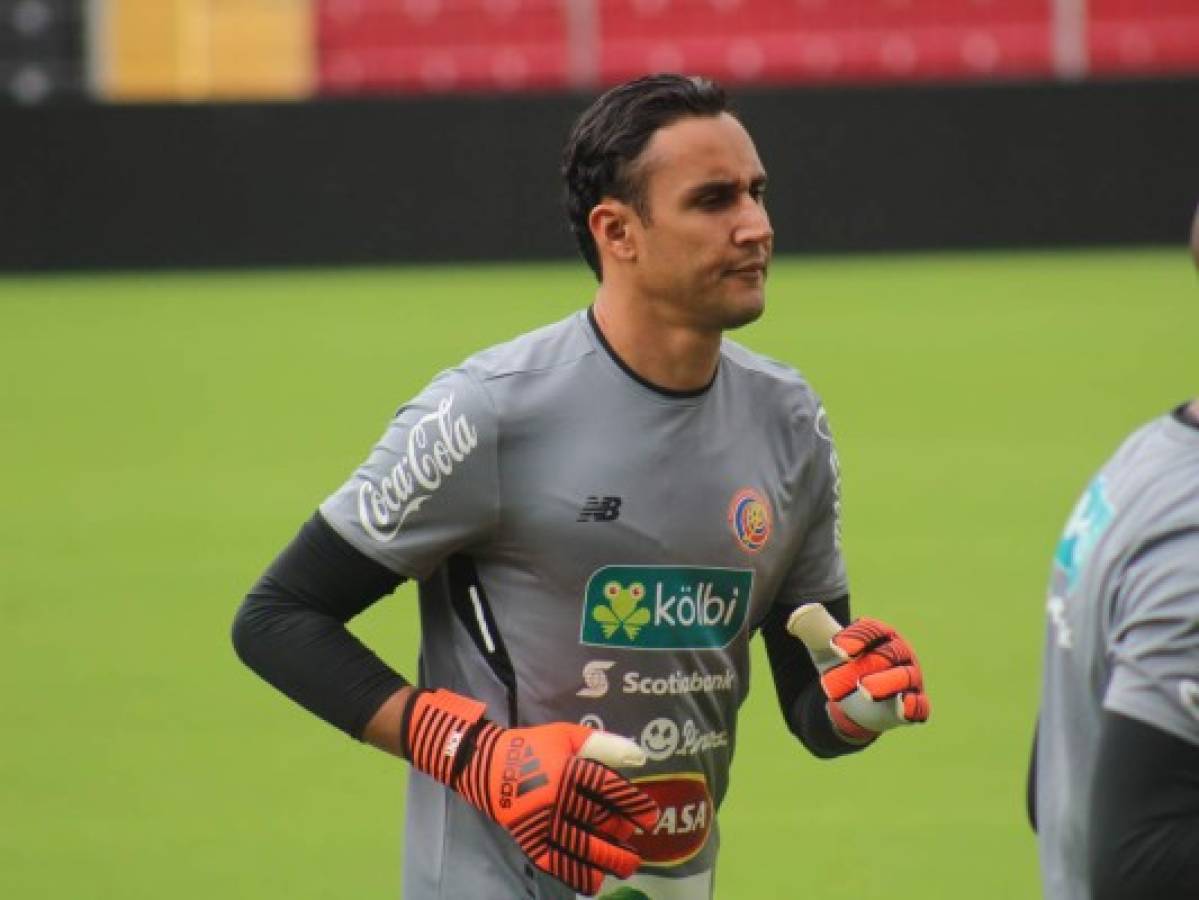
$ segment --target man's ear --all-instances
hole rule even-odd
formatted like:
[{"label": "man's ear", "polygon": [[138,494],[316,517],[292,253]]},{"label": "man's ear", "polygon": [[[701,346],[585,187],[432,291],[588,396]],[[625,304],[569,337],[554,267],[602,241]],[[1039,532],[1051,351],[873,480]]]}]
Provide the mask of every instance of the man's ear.
[{"label": "man's ear", "polygon": [[635,261],[637,257],[637,247],[635,230],[631,226],[635,211],[628,205],[618,200],[607,198],[592,208],[588,218],[589,227],[601,259],[607,257],[619,262],[628,262]]}]

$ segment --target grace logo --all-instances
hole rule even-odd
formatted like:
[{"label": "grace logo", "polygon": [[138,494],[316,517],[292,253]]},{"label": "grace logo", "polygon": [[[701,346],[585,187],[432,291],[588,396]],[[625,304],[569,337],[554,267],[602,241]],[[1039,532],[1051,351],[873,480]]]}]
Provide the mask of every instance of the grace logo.
[{"label": "grace logo", "polygon": [[615,565],[602,568],[593,573],[586,586],[580,634],[581,644],[638,649],[717,649],[727,646],[742,629],[746,619],[753,578],[753,570],[701,567]]},{"label": "grace logo", "polygon": [[678,725],[671,719],[663,717],[649,721],[642,731],[641,740],[641,746],[650,760],[659,761],[668,759],[677,752],[680,737]]},{"label": "grace logo", "polygon": [[478,444],[478,432],[462,414],[452,419],[451,412],[455,397],[451,394],[440,401],[436,410],[418,419],[409,430],[404,451],[392,468],[378,483],[365,479],[358,492],[358,514],[360,523],[367,534],[377,542],[386,542],[395,536],[409,518],[432,496]]},{"label": "grace logo", "polygon": [[640,745],[650,760],[661,761],[680,756],[691,756],[728,746],[729,738],[727,731],[701,731],[699,726],[691,719],[686,720],[681,728],[673,719],[662,717],[649,721],[642,730]]}]

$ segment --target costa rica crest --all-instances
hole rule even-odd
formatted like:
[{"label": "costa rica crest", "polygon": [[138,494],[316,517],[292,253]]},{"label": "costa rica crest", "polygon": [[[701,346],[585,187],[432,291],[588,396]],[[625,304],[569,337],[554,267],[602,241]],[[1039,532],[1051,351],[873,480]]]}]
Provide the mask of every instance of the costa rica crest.
[{"label": "costa rica crest", "polygon": [[740,546],[750,554],[759,552],[768,542],[772,529],[772,518],[770,508],[767,502],[759,492],[751,488],[743,488],[735,494],[730,504],[727,517],[731,529]]}]

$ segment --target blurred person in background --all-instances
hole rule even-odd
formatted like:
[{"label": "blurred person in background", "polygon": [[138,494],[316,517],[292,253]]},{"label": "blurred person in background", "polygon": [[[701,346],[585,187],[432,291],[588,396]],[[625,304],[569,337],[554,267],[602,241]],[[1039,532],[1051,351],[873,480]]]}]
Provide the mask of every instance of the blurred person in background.
[{"label": "blurred person in background", "polygon": [[[750,636],[763,633],[785,721],[810,752],[826,758],[860,751],[889,729],[928,718],[917,660],[894,630],[870,618],[849,625],[848,585],[840,544],[839,472],[826,416],[818,397],[797,372],[722,338],[762,315],[773,236],[764,201],[766,175],[750,136],[711,80],[663,75],[640,79],[605,92],[576,122],[563,156],[567,212],[581,251],[599,283],[593,304],[566,319],[471,357],[403,405],[366,461],[326,500],[250,591],[233,623],[236,651],[265,679],[335,727],[410,761],[403,895],[410,900],[494,897],[567,898],[604,891],[620,897],[709,898],[719,842],[714,816],[728,785],[737,714],[748,687]],[[422,634],[418,688],[351,636],[344,623],[408,579],[418,581]],[[807,603],[824,604],[837,620],[814,661],[786,629],[792,611]]]},{"label": "blurred person in background", "polygon": [[[1199,402],[1196,398],[1135,431],[1093,479],[1076,506],[1055,552],[1049,593],[1041,707],[1029,776],[1029,815],[1037,832],[1044,893],[1049,900],[1194,900],[1199,897]],[[1199,208],[1191,232],[1191,251],[1199,268]]]}]

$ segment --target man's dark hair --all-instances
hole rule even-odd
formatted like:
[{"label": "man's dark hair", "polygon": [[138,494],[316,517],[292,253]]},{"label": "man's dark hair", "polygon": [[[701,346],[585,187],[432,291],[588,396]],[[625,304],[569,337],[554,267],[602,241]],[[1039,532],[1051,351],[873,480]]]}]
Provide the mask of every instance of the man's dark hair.
[{"label": "man's dark hair", "polygon": [[649,222],[645,175],[636,164],[655,131],[685,117],[708,117],[731,111],[723,87],[711,80],[697,76],[659,74],[643,77],[612,88],[599,97],[577,120],[564,147],[562,162],[566,212],[581,253],[599,281],[602,275],[598,251],[588,224],[589,212],[607,196],[630,204],[643,221]]}]

